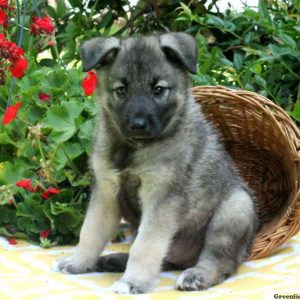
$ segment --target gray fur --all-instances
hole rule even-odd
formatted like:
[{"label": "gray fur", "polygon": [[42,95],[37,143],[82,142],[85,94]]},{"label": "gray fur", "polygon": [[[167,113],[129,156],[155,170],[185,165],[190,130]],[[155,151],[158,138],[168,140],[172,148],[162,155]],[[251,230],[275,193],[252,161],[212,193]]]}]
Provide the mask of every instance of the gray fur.
[{"label": "gray fur", "polygon": [[[118,293],[140,293],[150,290],[161,269],[186,269],[177,279],[177,289],[182,290],[202,290],[217,284],[235,272],[239,264],[247,258],[251,244],[258,229],[258,220],[252,195],[247,186],[237,173],[232,161],[219,141],[218,135],[202,114],[200,108],[191,95],[188,72],[196,70],[195,40],[183,33],[171,33],[162,35],[126,39],[112,43],[119,46],[107,62],[102,60],[103,54],[112,47],[111,38],[87,42],[83,47],[83,64],[87,70],[101,61],[98,106],[99,110],[94,149],[91,164],[96,180],[88,212],[81,232],[79,244],[74,255],[59,262],[58,267],[60,271],[72,273],[86,272],[91,270],[114,271],[126,270],[121,280],[114,285],[113,290]],[[99,254],[117,229],[121,216],[139,229],[128,258],[125,254],[98,258]]]}]

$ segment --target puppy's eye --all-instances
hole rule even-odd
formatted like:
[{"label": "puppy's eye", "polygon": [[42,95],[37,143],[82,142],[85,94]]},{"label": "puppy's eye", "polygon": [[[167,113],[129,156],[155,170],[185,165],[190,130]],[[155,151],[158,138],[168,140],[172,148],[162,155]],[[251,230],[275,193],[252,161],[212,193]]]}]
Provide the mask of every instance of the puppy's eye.
[{"label": "puppy's eye", "polygon": [[124,96],[126,91],[125,86],[120,86],[116,88],[115,91],[118,96]]},{"label": "puppy's eye", "polygon": [[154,91],[154,95],[157,96],[162,96],[165,92],[166,88],[162,86],[155,86]]}]

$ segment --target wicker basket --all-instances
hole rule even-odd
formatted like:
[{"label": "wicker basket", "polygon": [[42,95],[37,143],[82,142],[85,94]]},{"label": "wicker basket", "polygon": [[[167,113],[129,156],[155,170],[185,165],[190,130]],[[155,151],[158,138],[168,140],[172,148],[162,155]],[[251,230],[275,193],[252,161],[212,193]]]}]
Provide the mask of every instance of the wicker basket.
[{"label": "wicker basket", "polygon": [[300,131],[284,110],[266,98],[258,94],[241,90],[234,90],[218,86],[201,86],[193,88],[193,94],[196,100],[200,102],[204,113],[213,123],[221,134],[225,145],[235,162],[242,176],[254,191],[258,200],[259,215],[263,226],[256,239],[249,259],[257,259],[268,255],[285,241],[297,233],[300,228],[300,190],[299,186],[300,172]]}]

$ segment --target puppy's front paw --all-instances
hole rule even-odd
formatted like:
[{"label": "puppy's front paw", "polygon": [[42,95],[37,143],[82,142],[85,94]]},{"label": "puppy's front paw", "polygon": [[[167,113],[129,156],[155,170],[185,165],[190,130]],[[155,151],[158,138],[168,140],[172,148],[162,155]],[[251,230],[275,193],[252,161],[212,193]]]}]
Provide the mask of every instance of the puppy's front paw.
[{"label": "puppy's front paw", "polygon": [[197,291],[204,290],[216,284],[215,282],[212,282],[202,269],[198,267],[194,267],[188,269],[181,273],[177,280],[176,284],[176,288],[179,290],[184,291]]},{"label": "puppy's front paw", "polygon": [[82,260],[78,259],[78,257],[72,256],[68,256],[70,257],[65,257],[56,261],[54,264],[53,269],[55,271],[67,274],[80,274],[89,272],[93,271],[95,267],[93,266],[88,264]]},{"label": "puppy's front paw", "polygon": [[127,282],[122,280],[115,282],[114,285],[112,287],[112,291],[119,294],[141,294],[146,292],[147,288],[140,285],[136,285],[132,283]]}]

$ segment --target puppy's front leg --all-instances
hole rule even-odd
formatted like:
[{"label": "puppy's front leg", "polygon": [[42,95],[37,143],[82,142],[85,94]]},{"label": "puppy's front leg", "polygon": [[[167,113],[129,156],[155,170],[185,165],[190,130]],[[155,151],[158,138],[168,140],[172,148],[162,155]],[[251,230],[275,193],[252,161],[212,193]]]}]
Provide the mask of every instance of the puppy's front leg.
[{"label": "puppy's front leg", "polygon": [[72,256],[64,258],[58,261],[55,269],[64,273],[78,274],[93,271],[95,267],[98,258],[105,245],[111,238],[114,233],[117,229],[120,219],[120,213],[118,204],[116,199],[117,189],[117,184],[108,179],[106,180],[102,180],[98,187],[93,191],[88,210],[80,234],[80,240],[75,252]]},{"label": "puppy's front leg", "polygon": [[129,257],[126,270],[121,280],[114,284],[113,289],[114,292],[124,294],[136,294],[143,293],[151,289],[155,280],[159,275],[162,263],[166,255],[172,238],[176,231],[177,226],[175,220],[176,218],[174,213],[165,205],[157,207],[157,205],[151,205],[151,207],[147,207],[143,213],[141,223],[138,232],[138,234],[130,250]]}]

